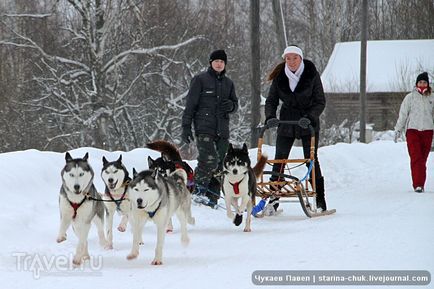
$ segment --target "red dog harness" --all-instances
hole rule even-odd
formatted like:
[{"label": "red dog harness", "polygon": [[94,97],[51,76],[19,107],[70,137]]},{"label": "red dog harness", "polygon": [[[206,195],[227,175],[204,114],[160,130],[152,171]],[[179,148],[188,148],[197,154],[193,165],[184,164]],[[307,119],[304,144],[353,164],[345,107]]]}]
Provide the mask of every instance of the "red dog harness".
[{"label": "red dog harness", "polygon": [[233,184],[234,183],[229,182],[229,184],[231,184],[233,188],[234,192],[236,195],[240,194],[239,185],[244,179],[244,176],[240,181]]},{"label": "red dog harness", "polygon": [[70,204],[74,211],[73,217],[71,218],[75,219],[76,217],[78,208],[86,201],[86,197],[84,197],[82,201],[79,203],[74,203],[69,200],[68,200]]}]

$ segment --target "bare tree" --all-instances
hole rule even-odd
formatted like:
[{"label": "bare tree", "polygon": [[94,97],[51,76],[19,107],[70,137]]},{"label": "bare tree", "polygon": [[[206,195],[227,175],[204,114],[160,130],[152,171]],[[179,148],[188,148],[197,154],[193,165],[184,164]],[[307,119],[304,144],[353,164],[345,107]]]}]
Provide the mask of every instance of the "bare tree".
[{"label": "bare tree", "polygon": [[[267,73],[280,61],[281,49],[276,31],[271,1],[260,1],[260,59],[250,60],[249,1],[138,0],[2,0],[0,4],[0,81],[0,151],[34,148],[61,151],[80,146],[94,146],[113,150],[139,147],[149,140],[161,138],[178,143],[180,132],[180,120],[189,84],[193,75],[208,68],[208,54],[215,49],[225,49],[228,54],[227,74],[233,79],[241,108],[231,119],[231,141],[236,143],[251,142],[252,131],[251,70],[252,61],[259,61],[262,94],[267,95],[268,85],[265,81]],[[298,44],[304,51],[307,58],[313,60],[320,72],[324,69],[336,42],[351,41],[360,39],[360,5],[358,0],[322,0],[316,1],[280,0],[285,26],[289,44]],[[434,3],[430,0],[376,0],[368,2],[370,39],[418,39],[431,38],[434,33]]]},{"label": "bare tree", "polygon": [[[58,52],[51,53],[48,49],[32,38],[14,29],[11,30],[17,41],[2,40],[0,44],[33,50],[38,58],[33,64],[40,70],[32,77],[42,90],[41,94],[26,102],[28,106],[44,111],[47,121],[55,123],[58,128],[57,133],[48,139],[47,148],[53,140],[64,140],[65,147],[90,145],[106,149],[130,148],[126,143],[140,144],[139,132],[135,130],[136,117],[147,117],[147,111],[138,109],[145,103],[133,95],[136,84],[144,78],[158,72],[148,73],[154,59],[166,58],[167,62],[176,62],[171,58],[176,56],[176,52],[202,38],[200,36],[190,37],[180,37],[172,44],[153,44],[146,41],[147,34],[152,32],[152,27],[147,30],[142,26],[126,36],[127,28],[121,24],[131,18],[140,23],[144,21],[139,7],[131,1],[68,0],[57,7],[55,13],[71,14],[71,18],[65,20],[59,32],[65,36],[63,45],[65,56]],[[41,14],[22,15],[14,13],[10,18],[23,17],[40,20]],[[159,127],[166,126],[165,122],[171,120],[167,114],[160,118]],[[129,65],[135,62],[140,62],[139,66],[129,69]],[[161,71],[159,76],[164,77],[165,72]],[[135,116],[132,111],[139,112]],[[165,65],[166,70],[171,65]]]}]

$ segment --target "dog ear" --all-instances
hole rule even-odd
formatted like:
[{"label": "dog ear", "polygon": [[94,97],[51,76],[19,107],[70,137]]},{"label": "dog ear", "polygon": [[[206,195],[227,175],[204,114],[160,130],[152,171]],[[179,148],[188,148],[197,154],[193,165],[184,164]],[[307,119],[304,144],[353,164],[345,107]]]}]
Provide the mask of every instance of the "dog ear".
[{"label": "dog ear", "polygon": [[104,155],[102,158],[103,163],[104,167],[108,162],[106,158],[105,157]]},{"label": "dog ear", "polygon": [[245,152],[248,152],[248,149],[246,143],[244,143],[243,146],[242,150]]},{"label": "dog ear", "polygon": [[122,161],[122,155],[120,155],[120,156],[116,162],[121,163]]},{"label": "dog ear", "polygon": [[135,168],[133,166],[133,178],[136,178],[138,174]]},{"label": "dog ear", "polygon": [[155,161],[149,156],[148,157],[148,168],[151,169]]},{"label": "dog ear", "polygon": [[70,152],[66,152],[65,158],[66,162],[69,162],[73,160],[73,159],[69,153]]},{"label": "dog ear", "polygon": [[233,152],[233,147],[232,143],[229,143],[228,153],[229,152]]},{"label": "dog ear", "polygon": [[84,161],[87,161],[89,156],[88,152],[86,152],[85,156],[83,158]]}]

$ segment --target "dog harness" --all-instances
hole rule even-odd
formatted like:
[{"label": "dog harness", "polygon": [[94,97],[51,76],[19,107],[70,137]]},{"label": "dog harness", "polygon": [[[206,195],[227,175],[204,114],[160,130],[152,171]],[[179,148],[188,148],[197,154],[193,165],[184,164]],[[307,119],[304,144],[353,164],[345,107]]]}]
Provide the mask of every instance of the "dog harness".
[{"label": "dog harness", "polygon": [[147,211],[148,214],[150,218],[153,218],[156,213],[160,207],[161,205],[161,201],[158,206],[153,212],[149,212]]},{"label": "dog harness", "polygon": [[245,177],[243,177],[240,181],[233,184],[234,183],[229,182],[229,184],[231,184],[233,188],[234,192],[236,195],[240,194],[239,184],[243,181]]},{"label": "dog harness", "polygon": [[127,189],[125,188],[124,192],[120,198],[121,199],[114,199],[114,198],[110,192],[108,190],[106,193],[110,198],[116,205],[116,209],[119,211],[121,211],[121,210],[120,206],[123,200],[125,200],[125,196],[127,192]]},{"label": "dog harness", "polygon": [[84,197],[82,201],[80,203],[76,203],[72,202],[68,199],[68,201],[73,209],[74,211],[73,217],[71,218],[75,219],[76,217],[78,208],[86,201],[86,197]]}]

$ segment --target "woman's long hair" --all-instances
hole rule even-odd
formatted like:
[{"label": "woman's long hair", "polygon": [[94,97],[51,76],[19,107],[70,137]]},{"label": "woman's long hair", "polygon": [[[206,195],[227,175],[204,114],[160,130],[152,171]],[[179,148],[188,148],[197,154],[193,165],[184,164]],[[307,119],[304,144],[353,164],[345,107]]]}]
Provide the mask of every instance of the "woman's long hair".
[{"label": "woman's long hair", "polygon": [[268,76],[267,79],[267,81],[271,81],[275,79],[280,73],[285,66],[286,62],[284,61],[275,66]]}]

